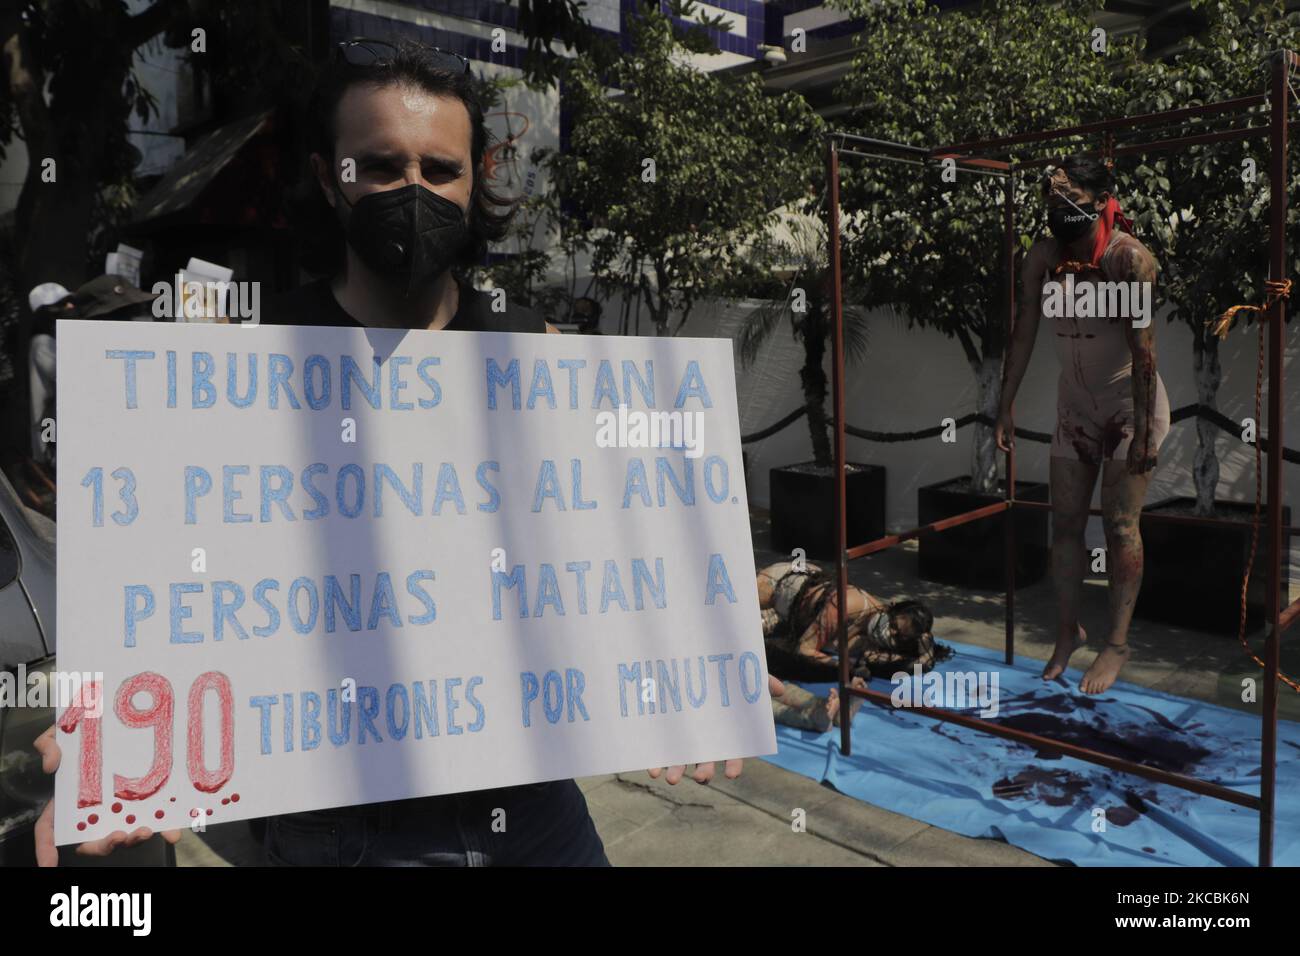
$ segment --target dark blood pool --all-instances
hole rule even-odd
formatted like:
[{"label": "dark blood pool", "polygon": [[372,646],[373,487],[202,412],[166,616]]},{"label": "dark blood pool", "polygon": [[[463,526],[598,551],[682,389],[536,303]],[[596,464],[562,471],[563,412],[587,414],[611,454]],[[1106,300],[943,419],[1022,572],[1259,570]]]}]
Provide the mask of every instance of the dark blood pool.
[{"label": "dark blood pool", "polygon": [[127,815],[124,821],[128,824],[134,824],[136,819],[134,815]]},{"label": "dark blood pool", "polygon": [[170,802],[176,802],[176,798],[175,797],[171,797],[173,798],[170,798]]},{"label": "dark blood pool", "polygon": [[84,831],[86,828],[86,822],[78,822],[77,827],[78,831]]},{"label": "dark blood pool", "polygon": [[223,806],[228,805],[230,802],[229,798],[223,798],[221,802]]},{"label": "dark blood pool", "polygon": [[119,813],[123,810],[123,805],[119,802],[115,802],[112,806],[112,811],[115,813]]},{"label": "dark blood pool", "polygon": [[[1001,725],[1074,744],[1137,763],[1175,772],[1186,772],[1211,752],[1190,739],[1164,717],[1148,710],[1159,727],[1153,728],[1124,727],[1122,736],[1079,720],[1064,719],[1051,714],[1035,713],[1016,714],[997,721]],[[1050,748],[1043,748],[1050,754]]]},{"label": "dark blood pool", "polygon": [[1150,853],[1154,854],[1156,852],[1154,848],[1148,847],[1142,847],[1142,852]]},{"label": "dark blood pool", "polygon": [[97,823],[99,818],[97,814],[91,814],[88,818],[88,822],[93,825]]},{"label": "dark blood pool", "polygon": [[1045,770],[1038,768],[1028,768],[1012,778],[1002,778],[993,784],[993,794],[1004,799],[1017,798],[1026,798],[1038,800],[1050,806],[1071,806],[1077,797],[1083,796],[1087,789],[1087,782],[1076,774],[1061,770]]},{"label": "dark blood pool", "polygon": [[1105,813],[1107,821],[1118,826],[1126,826],[1138,819],[1139,815],[1137,811],[1130,807],[1115,807],[1107,808]]},{"label": "dark blood pool", "polygon": [[206,812],[207,815],[213,815],[214,810],[210,809],[207,809]]},{"label": "dark blood pool", "polygon": [[233,802],[239,802],[241,796],[237,793],[233,793],[230,799]]},{"label": "dark blood pool", "polygon": [[165,816],[164,811],[160,809],[155,812],[155,818],[161,820]]}]

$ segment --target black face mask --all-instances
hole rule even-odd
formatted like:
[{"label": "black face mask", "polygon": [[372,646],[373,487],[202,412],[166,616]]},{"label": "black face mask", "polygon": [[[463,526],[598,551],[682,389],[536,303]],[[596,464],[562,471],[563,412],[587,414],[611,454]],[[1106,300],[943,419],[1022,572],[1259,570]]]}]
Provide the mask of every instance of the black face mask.
[{"label": "black face mask", "polygon": [[1096,214],[1091,215],[1072,206],[1051,208],[1048,213],[1048,226],[1055,238],[1063,244],[1067,244],[1076,240],[1087,234],[1096,218]]},{"label": "black face mask", "polygon": [[463,213],[455,203],[418,184],[410,184],[396,189],[367,193],[353,205],[342,199],[349,210],[345,223],[347,240],[360,259],[376,272],[397,280],[408,295],[455,263],[467,243],[469,234]]}]

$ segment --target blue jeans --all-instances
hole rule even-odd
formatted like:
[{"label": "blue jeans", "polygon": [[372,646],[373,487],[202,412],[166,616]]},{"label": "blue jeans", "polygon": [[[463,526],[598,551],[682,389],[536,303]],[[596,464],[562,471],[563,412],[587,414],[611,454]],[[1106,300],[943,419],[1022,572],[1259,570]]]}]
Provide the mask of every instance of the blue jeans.
[{"label": "blue jeans", "polygon": [[610,866],[581,791],[573,780],[536,784],[289,815],[268,818],[264,845],[267,861],[274,866]]}]

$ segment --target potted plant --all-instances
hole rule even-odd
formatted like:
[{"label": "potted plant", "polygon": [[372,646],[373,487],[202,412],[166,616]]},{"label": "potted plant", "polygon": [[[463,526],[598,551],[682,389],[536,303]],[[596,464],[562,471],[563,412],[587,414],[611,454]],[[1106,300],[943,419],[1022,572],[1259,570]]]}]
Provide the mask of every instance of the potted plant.
[{"label": "potted plant", "polygon": [[[789,238],[765,237],[752,245],[747,260],[751,271],[739,280],[751,291],[765,291],[765,303],[750,313],[740,331],[738,345],[742,366],[752,365],[763,345],[786,322],[793,338],[800,343],[803,354],[800,376],[806,418],[813,450],[813,459],[770,469],[771,542],[774,550],[790,552],[799,547],[809,557],[832,558],[836,555],[835,498],[835,472],[830,433],[831,422],[826,409],[828,379],[823,365],[833,329],[823,220],[802,212],[787,211],[784,218]],[[885,467],[857,462],[846,462],[847,543],[850,547],[882,536],[885,532]],[[843,306],[846,362],[865,355],[868,325],[865,311],[852,305]]]}]

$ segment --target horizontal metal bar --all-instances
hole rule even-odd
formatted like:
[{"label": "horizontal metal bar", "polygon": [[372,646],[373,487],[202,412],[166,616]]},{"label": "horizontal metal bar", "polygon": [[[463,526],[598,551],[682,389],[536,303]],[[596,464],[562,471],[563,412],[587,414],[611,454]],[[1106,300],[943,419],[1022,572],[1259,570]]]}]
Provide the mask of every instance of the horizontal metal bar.
[{"label": "horizontal metal bar", "polygon": [[949,145],[937,148],[931,152],[945,151],[962,153],[983,152],[1000,147],[1035,142],[1040,142],[1080,135],[1086,135],[1113,129],[1151,125],[1158,122],[1227,112],[1265,105],[1269,100],[1265,93],[1210,104],[1102,121],[1076,126]]},{"label": "horizontal metal bar", "polygon": [[[866,153],[846,148],[841,148],[836,150],[839,155],[847,155],[870,159],[880,159],[901,164],[927,167],[931,167],[935,164],[894,156]],[[990,176],[998,178],[1005,178],[1010,174],[977,168],[964,168],[963,172],[972,174]]]},{"label": "horizontal metal bar", "polygon": [[835,151],[840,155],[848,155],[872,159],[881,159],[892,162],[923,167],[929,165],[922,161],[881,154],[864,153],[856,150],[845,148],[840,148]]},{"label": "horizontal metal bar", "polygon": [[1298,599],[1282,611],[1279,621],[1278,633],[1280,634],[1284,632],[1300,618],[1300,599]]},{"label": "horizontal metal bar", "polygon": [[[1199,526],[1212,526],[1216,527],[1241,526],[1247,522],[1232,519],[1208,516],[1182,515],[1143,511],[1140,517],[1144,520],[1177,523]],[[1051,508],[1051,503],[1017,499],[1012,503],[1014,508],[1021,508],[1047,510]],[[1283,526],[1282,531],[1292,534],[1300,535],[1300,526]],[[1095,516],[1105,516],[1101,508],[1090,508],[1088,514]],[[1261,524],[1266,523],[1261,519]]]},{"label": "horizontal metal bar", "polygon": [[[1266,136],[1271,129],[1267,126],[1255,126],[1191,136],[1116,147],[1112,154],[1116,156],[1134,153],[1146,153],[1169,149],[1183,148],[1188,146],[1213,142],[1234,141]],[[1044,166],[1056,163],[1058,159],[1050,157],[1016,163],[1013,168],[1017,170]],[[1101,155],[1103,150],[1096,149],[1078,151],[1083,155]],[[1291,126],[1300,125],[1292,122]]]},{"label": "horizontal metal bar", "polygon": [[1007,162],[989,159],[964,157],[954,153],[931,153],[931,159],[940,160],[951,158],[955,159],[958,165],[967,165],[984,167],[1006,171],[1010,170],[1012,164]]},{"label": "horizontal metal bar", "polygon": [[829,131],[823,135],[829,138],[846,139],[878,147],[897,150],[925,156],[931,152],[928,148],[872,138],[840,131]]},{"label": "horizontal metal bar", "polygon": [[[1007,727],[982,719],[926,706],[914,706],[901,709],[947,722],[1068,756],[1221,800],[1254,810],[1259,810],[1263,803],[1260,797],[1242,793],[1201,779],[1148,766],[1076,745]],[[868,689],[846,686],[846,691],[882,706],[894,708],[892,695]]]},{"label": "horizontal metal bar", "polygon": [[1117,146],[1114,151],[1114,155],[1179,148],[1186,146],[1215,142],[1237,141],[1266,135],[1271,129],[1267,126],[1248,126],[1236,129],[1226,130],[1131,145]]},{"label": "horizontal metal bar", "polygon": [[940,531],[987,517],[1008,509],[1010,503],[1004,500],[961,514],[949,517],[908,531],[882,537],[873,541],[846,550],[846,558],[850,560],[869,555],[918,536],[923,533],[934,531]]}]

